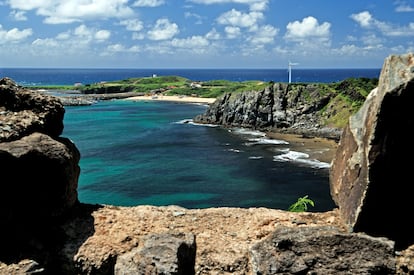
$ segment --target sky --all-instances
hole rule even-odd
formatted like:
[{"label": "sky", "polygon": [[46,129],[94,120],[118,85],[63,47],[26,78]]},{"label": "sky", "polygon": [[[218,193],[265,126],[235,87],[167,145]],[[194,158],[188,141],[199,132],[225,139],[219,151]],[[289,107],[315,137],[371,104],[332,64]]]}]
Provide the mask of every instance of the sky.
[{"label": "sky", "polygon": [[99,68],[286,68],[289,62],[296,62],[300,68],[381,68],[386,57],[392,54],[401,54],[414,51],[414,0],[349,0],[345,1],[323,0],[0,0],[0,67]]}]

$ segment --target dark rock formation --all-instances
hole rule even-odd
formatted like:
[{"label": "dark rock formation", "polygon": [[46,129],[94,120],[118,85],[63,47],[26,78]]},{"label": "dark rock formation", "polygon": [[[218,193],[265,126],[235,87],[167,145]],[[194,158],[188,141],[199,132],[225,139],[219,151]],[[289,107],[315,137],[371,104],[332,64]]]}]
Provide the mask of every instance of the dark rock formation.
[{"label": "dark rock formation", "polygon": [[40,94],[20,87],[8,78],[0,79],[0,165],[1,169],[0,200],[0,260],[11,260],[28,255],[34,255],[44,263],[52,251],[44,252],[56,246],[57,234],[55,229],[59,220],[78,203],[77,186],[80,169],[78,165],[80,154],[75,145],[68,139],[60,137],[63,127],[64,107],[57,98]]},{"label": "dark rock formation", "polygon": [[57,98],[40,94],[35,92],[18,86],[10,78],[4,78],[0,80],[0,142],[5,141],[16,140],[31,133],[38,132],[43,133],[52,137],[56,137],[60,136],[63,130],[64,107]]},{"label": "dark rock formation", "polygon": [[341,129],[322,126],[326,117],[322,114],[321,110],[327,106],[334,95],[331,93],[319,93],[317,84],[304,84],[290,85],[282,83],[276,83],[260,91],[249,91],[238,93],[227,93],[210,105],[204,114],[196,116],[194,120],[199,123],[215,124],[232,127],[242,127],[258,129],[277,129],[285,132],[324,137],[338,140],[341,133]]},{"label": "dark rock formation", "polygon": [[129,252],[118,257],[115,267],[115,275],[132,274],[142,274],[155,275],[159,274],[172,275],[191,275],[195,274],[194,266],[195,262],[196,250],[195,237],[193,234],[177,233],[169,233],[165,234],[156,234],[147,236],[143,241],[143,245]]},{"label": "dark rock formation", "polygon": [[414,155],[414,149],[409,131],[414,127],[414,115],[412,105],[414,101],[414,53],[400,56],[391,56],[385,60],[377,89],[373,90],[358,113],[351,117],[340,141],[336,156],[332,164],[330,179],[331,193],[351,231],[362,232],[375,236],[385,236],[395,241],[398,248],[405,247],[414,243],[414,235],[412,231],[410,216],[412,205],[412,194],[414,194],[414,185],[410,184],[412,166],[409,160],[410,156]]},{"label": "dark rock formation", "polygon": [[38,133],[34,133],[19,140],[0,143],[0,166],[2,169],[2,182],[0,196],[0,219],[2,222],[11,220],[30,219],[46,219],[60,216],[77,203],[77,182],[80,170],[78,164],[80,157],[79,152],[70,140],[62,138],[54,139],[44,134]]},{"label": "dark rock formation", "polygon": [[337,229],[325,226],[323,227],[279,228],[270,236],[261,242],[253,246],[251,250],[252,264],[253,274],[264,274],[268,275],[277,274],[366,274],[395,274],[396,270],[396,262],[393,247],[393,242],[386,239],[374,238],[364,234],[346,234],[340,233]]}]

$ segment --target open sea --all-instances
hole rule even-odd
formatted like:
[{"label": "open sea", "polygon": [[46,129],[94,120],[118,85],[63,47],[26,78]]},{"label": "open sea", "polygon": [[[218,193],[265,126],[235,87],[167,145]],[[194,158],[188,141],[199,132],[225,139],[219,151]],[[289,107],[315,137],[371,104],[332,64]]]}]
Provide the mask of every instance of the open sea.
[{"label": "open sea", "polygon": [[[263,133],[242,129],[225,129],[213,126],[203,126],[192,123],[192,118],[206,110],[206,105],[165,102],[115,100],[102,101],[90,106],[66,107],[63,136],[71,138],[81,152],[79,187],[78,191],[80,202],[126,206],[141,205],[179,205],[187,208],[228,207],[264,207],[286,209],[300,197],[307,195],[315,202],[315,206],[308,211],[325,211],[334,208],[329,189],[329,164],[310,159],[303,154],[289,150],[289,144],[284,141],[267,139]],[[287,70],[269,69],[82,69],[0,69],[0,78],[8,76],[22,85],[71,85],[75,83],[91,83],[154,75],[179,75],[190,79],[203,81],[217,79],[225,79],[233,81],[256,80],[282,82],[287,82]],[[292,82],[337,82],[349,77],[379,77],[380,69],[346,69],[306,70],[294,69],[292,73]]]}]

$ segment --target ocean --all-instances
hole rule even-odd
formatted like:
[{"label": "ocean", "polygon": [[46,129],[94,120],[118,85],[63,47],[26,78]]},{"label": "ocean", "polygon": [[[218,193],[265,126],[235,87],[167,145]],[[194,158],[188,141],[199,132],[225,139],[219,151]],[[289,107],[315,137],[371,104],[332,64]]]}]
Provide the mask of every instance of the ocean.
[{"label": "ocean", "polygon": [[[125,206],[144,205],[177,205],[188,208],[227,207],[263,207],[286,209],[300,197],[307,195],[315,202],[315,206],[308,211],[326,211],[335,207],[329,192],[329,164],[309,159],[303,154],[289,150],[289,144],[282,140],[269,140],[262,133],[245,129],[226,129],[210,125],[199,125],[192,123],[192,118],[206,110],[206,105],[166,102],[116,100],[99,102],[90,106],[66,106],[63,136],[70,138],[81,152],[81,172],[78,189],[80,202]],[[227,79],[232,81],[257,80],[286,82],[286,73],[281,70],[191,70],[187,69],[167,70],[58,69],[0,69],[0,77],[10,77],[22,85],[70,85],[77,82],[90,83],[153,75],[179,75],[195,80]],[[359,70],[308,70],[302,75],[300,70],[293,71],[292,80],[304,82],[334,82],[350,77],[379,77],[379,69]]]},{"label": "ocean", "polygon": [[[154,75],[176,75],[184,77],[194,81],[223,80],[237,81],[256,80],[267,82],[271,81],[278,82],[288,82],[288,69],[44,69],[0,68],[0,77],[7,76],[13,79],[20,84],[26,86],[53,85],[72,85],[76,83],[88,84],[125,79],[135,77],[146,77]],[[381,70],[377,68],[369,69],[299,69],[293,68],[291,76],[292,82],[318,82],[327,83],[340,81],[350,77],[357,77],[378,78]]]}]

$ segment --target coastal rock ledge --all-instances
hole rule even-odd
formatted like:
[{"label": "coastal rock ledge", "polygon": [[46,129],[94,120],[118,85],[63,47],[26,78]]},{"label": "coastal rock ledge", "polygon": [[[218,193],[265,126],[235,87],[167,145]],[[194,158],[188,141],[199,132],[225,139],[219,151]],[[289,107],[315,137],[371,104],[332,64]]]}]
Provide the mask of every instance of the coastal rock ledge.
[{"label": "coastal rock ledge", "polygon": [[[400,197],[407,201],[412,190],[401,177],[408,176],[408,165],[400,161],[393,165],[405,144],[396,145],[401,139],[408,142],[408,137],[403,138],[400,120],[412,127],[413,121],[408,109],[402,113],[390,111],[405,108],[412,97],[413,54],[387,58],[377,92],[372,92],[370,99],[384,93],[384,99],[371,100],[362,108],[374,116],[379,123],[371,124],[359,114],[351,119],[342,137],[331,174],[331,192],[339,207],[323,213],[297,213],[265,208],[231,208],[187,209],[176,206],[157,207],[153,206],[122,207],[84,204],[78,201],[76,189],[79,172],[79,152],[71,141],[61,136],[64,110],[58,99],[21,88],[9,79],[0,80],[0,165],[2,171],[0,201],[0,274],[176,274],[181,275],[204,274],[371,274],[414,274],[414,246],[409,232],[410,210],[406,204],[398,204]],[[370,139],[362,133],[370,132],[375,128],[378,132]],[[373,221],[377,229],[374,233],[367,223]],[[398,172],[404,176],[395,175],[397,182],[390,176]],[[387,209],[390,204],[404,207]],[[388,183],[381,181],[377,177],[385,177]],[[366,148],[377,149],[366,152]],[[402,170],[395,166],[402,164]],[[354,138],[348,141],[348,135]],[[405,233],[398,237],[400,231]]]}]

